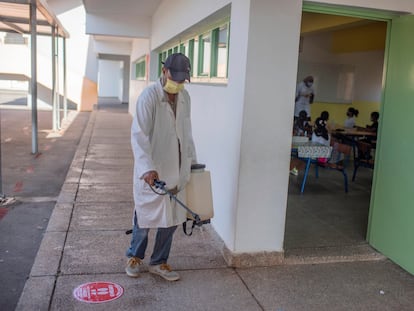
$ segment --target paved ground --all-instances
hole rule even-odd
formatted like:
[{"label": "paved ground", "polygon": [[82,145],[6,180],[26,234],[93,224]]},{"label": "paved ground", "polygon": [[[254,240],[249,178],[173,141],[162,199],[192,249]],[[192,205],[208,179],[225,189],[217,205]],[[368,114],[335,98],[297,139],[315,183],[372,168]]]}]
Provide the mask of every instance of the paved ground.
[{"label": "paved ground", "polygon": [[51,111],[38,111],[38,118],[39,140],[38,144],[40,153],[36,155],[31,154],[31,111],[24,109],[24,104],[14,105],[21,100],[15,96],[0,96],[1,150],[1,177],[3,192],[8,198],[16,198],[15,204],[0,206],[0,310],[14,310],[28,277],[51,214],[71,163],[84,128],[87,123],[90,113],[78,113],[71,111],[68,119],[63,125],[62,130],[57,133],[50,131],[52,127],[52,116]]},{"label": "paved ground", "polygon": [[[388,260],[382,260],[293,265],[287,264],[278,266],[237,269],[227,267],[221,254],[223,245],[210,225],[197,229],[192,237],[186,237],[180,230],[176,233],[169,263],[183,276],[179,282],[169,283],[144,271],[141,277],[136,279],[127,277],[124,272],[125,260],[124,254],[130,238],[123,233],[130,228],[133,202],[131,181],[133,163],[129,140],[131,117],[119,105],[116,110],[107,105],[92,113],[77,150],[53,212],[34,264],[16,310],[238,310],[266,310],[273,311],[308,310],[413,310],[414,300],[414,277]],[[125,290],[119,299],[100,304],[92,304],[76,300],[73,290],[85,282],[115,282]],[[109,287],[101,291],[83,291],[84,296],[94,298],[109,293]]]}]

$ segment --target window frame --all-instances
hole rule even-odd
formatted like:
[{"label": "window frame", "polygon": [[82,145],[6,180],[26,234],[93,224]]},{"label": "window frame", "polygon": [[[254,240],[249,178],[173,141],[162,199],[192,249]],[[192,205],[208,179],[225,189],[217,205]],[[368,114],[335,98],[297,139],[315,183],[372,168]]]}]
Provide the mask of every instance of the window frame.
[{"label": "window frame", "polygon": [[[208,28],[207,31],[199,32],[193,35],[187,39],[163,48],[158,53],[158,60],[159,64],[158,73],[161,74],[162,62],[173,53],[181,52],[189,58],[192,65],[190,74],[192,82],[226,84],[228,80],[229,50],[230,42],[230,20],[227,19]],[[221,74],[225,69],[225,75],[220,77],[216,76],[219,74],[219,48],[220,32],[224,27],[226,30],[226,52],[225,59],[222,63],[226,62],[224,70],[221,68]],[[210,45],[210,51],[207,56],[205,52],[205,38],[209,37]],[[209,65],[207,71],[203,70],[206,64]]]},{"label": "window frame", "polygon": [[147,80],[147,65],[146,56],[139,58],[135,63],[135,80],[138,80],[143,81]]}]

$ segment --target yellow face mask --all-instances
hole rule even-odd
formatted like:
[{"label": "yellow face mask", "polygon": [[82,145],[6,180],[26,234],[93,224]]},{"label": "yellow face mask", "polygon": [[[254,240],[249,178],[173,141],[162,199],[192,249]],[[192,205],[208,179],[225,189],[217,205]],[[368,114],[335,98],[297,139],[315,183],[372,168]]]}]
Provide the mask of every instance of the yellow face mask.
[{"label": "yellow face mask", "polygon": [[184,83],[178,83],[168,78],[163,88],[167,93],[172,94],[176,94],[182,90],[184,89]]}]

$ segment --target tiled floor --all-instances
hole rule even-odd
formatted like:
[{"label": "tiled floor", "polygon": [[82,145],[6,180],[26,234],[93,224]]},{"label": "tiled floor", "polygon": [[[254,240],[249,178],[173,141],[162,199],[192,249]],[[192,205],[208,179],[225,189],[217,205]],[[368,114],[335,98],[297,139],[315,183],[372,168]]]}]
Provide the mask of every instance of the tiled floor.
[{"label": "tiled floor", "polygon": [[365,239],[367,227],[373,170],[363,168],[359,168],[357,177],[354,183],[350,180],[352,176],[352,164],[347,171],[349,180],[349,192],[345,194],[342,174],[337,171],[320,169],[318,179],[315,178],[315,170],[311,168],[304,193],[300,194],[300,187],[303,176],[303,171],[297,176],[290,175],[285,241],[284,246],[287,251],[294,249],[353,246],[367,243]]}]

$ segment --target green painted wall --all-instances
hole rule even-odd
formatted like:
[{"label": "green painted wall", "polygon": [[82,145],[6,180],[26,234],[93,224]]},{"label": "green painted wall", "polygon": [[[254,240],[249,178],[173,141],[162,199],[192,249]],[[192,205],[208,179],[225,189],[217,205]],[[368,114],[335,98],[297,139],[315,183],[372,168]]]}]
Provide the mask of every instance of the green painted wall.
[{"label": "green painted wall", "polygon": [[406,16],[393,19],[389,39],[388,59],[382,116],[379,129],[380,140],[377,146],[376,162],[369,220],[368,237],[369,243],[385,255],[408,271],[414,274],[414,172],[414,163],[413,159],[414,151],[413,125],[414,107],[414,16]]},{"label": "green painted wall", "polygon": [[[386,55],[386,78],[382,104],[380,110],[379,140],[377,146],[376,158],[367,236],[369,243],[375,248],[414,275],[414,163],[413,159],[414,151],[413,124],[414,108],[414,15],[395,17],[392,13],[365,9],[304,3],[303,10],[309,12],[334,14],[386,21],[390,21],[388,29]],[[321,104],[315,103],[312,109],[312,117],[326,107],[328,111],[332,111],[332,118],[339,118],[347,105],[340,106],[330,109],[332,104]]]}]

